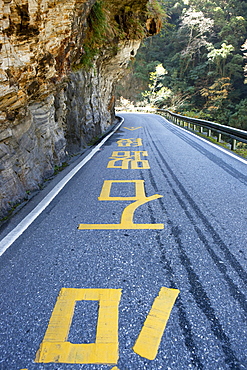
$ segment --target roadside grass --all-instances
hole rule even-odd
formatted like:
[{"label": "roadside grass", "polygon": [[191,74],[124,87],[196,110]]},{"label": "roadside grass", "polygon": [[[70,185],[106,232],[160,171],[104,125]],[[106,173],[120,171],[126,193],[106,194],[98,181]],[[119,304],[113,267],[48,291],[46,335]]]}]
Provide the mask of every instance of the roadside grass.
[{"label": "roadside grass", "polygon": [[230,149],[230,145],[228,143],[221,141],[222,142],[216,141],[218,140],[212,137],[209,137],[204,134],[201,133],[193,130],[194,133],[199,136],[202,137],[207,140],[213,143],[223,147],[227,149]]},{"label": "roadside grass", "polygon": [[69,165],[68,164],[67,162],[63,162],[60,166],[56,165],[54,167],[54,174],[52,175],[56,175],[60,172],[65,168]]},{"label": "roadside grass", "polygon": [[[200,136],[213,143],[223,147],[229,150],[231,150],[230,148],[230,144],[229,144],[226,142],[222,141],[220,142],[216,139],[212,137],[204,136],[206,135],[193,130],[193,132],[199,136]],[[242,157],[246,159],[247,159],[247,144],[245,144],[241,142],[237,143],[237,148],[234,150],[232,150],[233,152]]]},{"label": "roadside grass", "polygon": [[8,202],[11,207],[9,210],[7,215],[0,219],[0,225],[1,227],[1,223],[5,222],[6,221],[14,214],[16,209],[22,204],[19,202],[15,204],[11,204],[11,202]]},{"label": "roadside grass", "polygon": [[245,148],[237,148],[234,152],[240,156],[246,159],[247,159],[247,144]]}]

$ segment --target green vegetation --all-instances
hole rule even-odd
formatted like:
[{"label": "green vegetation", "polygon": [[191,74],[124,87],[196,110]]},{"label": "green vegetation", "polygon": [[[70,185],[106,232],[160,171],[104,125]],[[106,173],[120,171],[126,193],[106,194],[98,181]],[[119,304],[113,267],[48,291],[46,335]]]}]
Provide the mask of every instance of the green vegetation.
[{"label": "green vegetation", "polygon": [[93,146],[94,145],[99,141],[100,137],[98,136],[93,137],[89,142],[87,142],[88,147],[89,146]]},{"label": "green vegetation", "polygon": [[[118,50],[118,43],[122,40],[135,39],[137,40],[142,39],[148,34],[154,34],[160,31],[162,19],[165,19],[165,12],[164,10],[157,0],[150,0],[146,8],[139,3],[134,3],[129,6],[123,5],[122,7],[115,9],[116,5],[105,0],[97,0],[92,7],[87,19],[87,29],[83,44],[83,54],[79,64],[74,65],[73,70],[77,70],[82,68],[86,69],[90,69],[93,65],[94,58],[104,49],[113,54],[116,54]],[[150,19],[150,24],[145,23],[149,17]],[[151,22],[155,19],[155,22]],[[114,12],[117,11],[116,15]]]},{"label": "green vegetation", "polygon": [[86,36],[83,45],[84,53],[81,59],[80,64],[76,66],[76,69],[85,68],[91,68],[93,65],[93,58],[97,55],[99,51],[99,47],[103,45],[106,40],[109,26],[103,0],[97,0],[92,7],[91,11],[88,16],[87,21],[88,27]]},{"label": "green vegetation", "polygon": [[247,144],[242,143],[238,143],[236,150],[234,152],[239,155],[247,159]]},{"label": "green vegetation", "polygon": [[247,64],[245,58],[247,58],[247,1],[235,0],[166,0],[159,0],[160,5],[168,15],[168,21],[160,34],[145,40],[136,58],[129,67],[129,76],[117,87],[117,94],[137,105],[147,105],[171,109],[185,115],[197,117],[247,130],[247,87],[245,83],[244,68],[247,75]]},{"label": "green vegetation", "polygon": [[0,224],[9,219],[14,213],[16,209],[17,208],[19,207],[21,203],[17,202],[19,203],[13,204],[12,202],[8,202],[8,203],[10,207],[10,208],[7,215],[4,217],[0,219]]},{"label": "green vegetation", "polygon": [[67,162],[63,162],[62,164],[58,166],[59,165],[55,165],[54,168],[54,175],[58,174],[60,172],[65,168],[69,165],[68,164]]}]

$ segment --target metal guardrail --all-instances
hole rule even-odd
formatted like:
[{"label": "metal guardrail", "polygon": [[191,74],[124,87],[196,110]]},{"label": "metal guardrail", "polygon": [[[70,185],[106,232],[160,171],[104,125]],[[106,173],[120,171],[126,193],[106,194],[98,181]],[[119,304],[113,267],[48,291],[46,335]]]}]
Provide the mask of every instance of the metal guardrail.
[{"label": "metal guardrail", "polygon": [[[217,141],[220,142],[222,141],[222,135],[225,135],[230,138],[231,150],[235,150],[237,141],[247,143],[247,131],[242,130],[232,127],[205,120],[180,115],[164,109],[149,108],[143,107],[134,107],[130,108],[122,108],[122,110],[146,112],[163,114],[166,118],[171,120],[174,123],[185,128],[187,124],[187,128],[192,130],[197,131],[196,128],[199,127],[199,132],[204,134],[204,127],[207,131],[207,136],[210,137],[212,136],[212,131],[217,134]],[[117,110],[121,110],[118,107]]]},{"label": "metal guardrail", "polygon": [[196,126],[199,126],[201,134],[203,132],[203,128],[207,128],[207,135],[208,137],[212,136],[212,131],[217,132],[217,141],[220,142],[222,137],[222,134],[226,135],[231,138],[231,150],[236,150],[236,142],[238,141],[242,142],[247,143],[247,131],[242,130],[232,127],[224,125],[219,124],[214,122],[189,117],[180,115],[172,112],[168,110],[156,109],[157,113],[164,113],[166,118],[170,118],[173,122],[181,126],[185,127],[187,122],[187,127],[191,129],[190,125],[192,125],[195,132],[196,130]]}]

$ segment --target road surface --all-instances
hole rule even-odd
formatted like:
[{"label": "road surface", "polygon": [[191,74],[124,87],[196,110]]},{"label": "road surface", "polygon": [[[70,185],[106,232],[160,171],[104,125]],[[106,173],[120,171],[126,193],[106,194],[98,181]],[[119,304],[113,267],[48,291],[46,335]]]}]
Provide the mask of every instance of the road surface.
[{"label": "road surface", "polygon": [[[74,176],[47,207],[15,242],[0,257],[1,326],[0,333],[0,370],[75,370],[80,369],[129,370],[247,369],[247,162],[170,123],[159,115],[123,113],[124,121],[120,128]],[[17,217],[22,218],[23,209]]]}]

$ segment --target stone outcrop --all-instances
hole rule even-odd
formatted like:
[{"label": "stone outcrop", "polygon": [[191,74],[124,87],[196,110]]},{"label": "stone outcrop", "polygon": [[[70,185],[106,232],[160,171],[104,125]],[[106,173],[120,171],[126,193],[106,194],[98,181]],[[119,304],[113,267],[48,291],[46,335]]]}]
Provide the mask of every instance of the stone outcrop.
[{"label": "stone outcrop", "polygon": [[0,22],[1,26],[0,43],[0,218],[4,216],[13,205],[25,198],[27,192],[38,189],[43,180],[53,174],[55,165],[60,166],[68,154],[80,152],[94,137],[99,136],[112,124],[114,116],[114,83],[121,75],[123,69],[135,54],[143,37],[157,33],[160,27],[159,15],[152,15],[152,1],[144,0],[133,1],[127,0],[96,0],[3,0],[0,4]]}]

